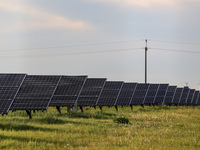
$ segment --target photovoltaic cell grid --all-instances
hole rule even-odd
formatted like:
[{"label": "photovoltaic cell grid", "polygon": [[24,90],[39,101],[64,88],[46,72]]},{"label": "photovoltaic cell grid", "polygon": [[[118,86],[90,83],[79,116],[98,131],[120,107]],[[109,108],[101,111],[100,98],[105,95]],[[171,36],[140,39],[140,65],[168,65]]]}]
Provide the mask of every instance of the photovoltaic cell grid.
[{"label": "photovoltaic cell grid", "polygon": [[97,102],[97,100],[98,100],[103,88],[106,81],[106,78],[87,78],[85,83],[83,87],[80,95],[77,101],[77,106],[95,106]]},{"label": "photovoltaic cell grid", "polygon": [[147,92],[146,96],[143,102],[144,105],[152,105],[154,101],[156,95],[159,87],[159,84],[150,84],[150,85]]},{"label": "photovoltaic cell grid", "polygon": [[192,105],[194,106],[198,103],[197,102],[199,95],[199,91],[195,91],[194,96],[192,101]]},{"label": "photovoltaic cell grid", "polygon": [[197,99],[196,105],[199,106],[200,104],[200,92],[199,95]]},{"label": "photovoltaic cell grid", "polygon": [[48,107],[54,93],[61,77],[62,76],[51,76],[33,75],[27,75],[25,79],[11,107],[11,110],[46,110]]},{"label": "photovoltaic cell grid", "polygon": [[141,84],[137,84],[134,94],[131,100],[129,105],[142,105],[146,96],[148,89],[150,84],[143,84],[139,83]]},{"label": "photovoltaic cell grid", "polygon": [[171,105],[176,91],[177,87],[175,86],[168,86],[167,92],[165,97],[164,100],[164,104],[167,105]]},{"label": "photovoltaic cell grid", "polygon": [[96,104],[98,106],[114,106],[118,97],[119,97],[119,94],[123,85],[123,82],[117,82],[107,81],[104,86],[101,94],[99,99]]},{"label": "photovoltaic cell grid", "polygon": [[168,84],[160,84],[158,90],[158,91],[154,100],[153,104],[158,105],[159,104],[163,104],[164,103],[164,99],[166,95],[168,87]]},{"label": "photovoltaic cell grid", "polygon": [[125,106],[129,105],[134,93],[135,89],[137,85],[137,83],[124,83],[121,90],[120,94],[116,102],[115,106]]},{"label": "photovoltaic cell grid", "polygon": [[175,93],[173,101],[172,100],[173,105],[178,105],[183,92],[183,88],[177,88]]},{"label": "photovoltaic cell grid", "polygon": [[53,97],[51,101],[50,106],[68,106],[72,107],[74,106],[77,99],[80,94],[82,88],[86,80],[87,76],[62,76],[60,81],[57,87]]},{"label": "photovoltaic cell grid", "polygon": [[186,100],[185,104],[187,105],[191,105],[192,104],[192,100],[194,96],[195,90],[194,89],[190,89],[187,100]]},{"label": "photovoltaic cell grid", "polygon": [[10,107],[20,87],[26,75],[27,74],[0,74],[0,112],[1,114],[5,114],[8,113]]},{"label": "photovoltaic cell grid", "polygon": [[188,97],[188,96],[190,89],[188,87],[184,87],[186,88],[183,88],[183,90],[182,94],[178,103],[180,105],[184,105],[187,103],[185,103]]}]

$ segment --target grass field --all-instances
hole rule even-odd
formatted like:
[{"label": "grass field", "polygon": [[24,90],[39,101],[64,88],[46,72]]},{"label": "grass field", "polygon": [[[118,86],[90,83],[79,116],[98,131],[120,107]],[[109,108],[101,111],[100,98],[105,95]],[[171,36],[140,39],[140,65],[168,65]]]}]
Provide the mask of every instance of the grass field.
[{"label": "grass field", "polygon": [[[103,107],[103,111],[89,107],[84,109],[84,114],[79,111],[77,113],[67,114],[67,108],[61,108],[62,114],[61,116],[55,108],[50,108],[46,111],[33,113],[33,118],[29,119],[25,111],[11,112],[8,115],[0,116],[0,149],[69,149],[145,149],[149,150],[158,149],[168,149],[172,150],[177,149],[183,150],[184,149],[200,149],[200,107],[170,107],[164,106],[150,107],[146,106],[145,108],[138,106],[131,110],[130,107],[120,107],[118,112],[113,108]],[[129,124],[120,124],[113,121],[113,119],[117,117],[124,117],[129,119]]]}]

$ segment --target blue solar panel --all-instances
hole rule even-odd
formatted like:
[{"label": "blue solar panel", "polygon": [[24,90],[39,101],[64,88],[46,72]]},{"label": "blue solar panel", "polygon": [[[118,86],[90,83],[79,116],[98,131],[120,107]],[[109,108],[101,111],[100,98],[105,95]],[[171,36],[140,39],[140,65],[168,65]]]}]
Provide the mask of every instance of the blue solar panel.
[{"label": "blue solar panel", "polygon": [[114,106],[114,103],[115,105],[117,99],[118,99],[121,89],[123,85],[123,82],[116,82],[108,81],[106,82],[101,94],[99,99],[96,104],[98,106]]},{"label": "blue solar panel", "polygon": [[50,106],[67,106],[72,107],[74,106],[76,101],[80,94],[82,88],[86,80],[87,76],[62,76],[60,81],[57,87],[53,97],[51,101]]},{"label": "blue solar panel", "polygon": [[129,105],[134,93],[135,89],[137,85],[137,83],[124,83],[121,90],[120,94],[115,104],[115,106],[125,106]]},{"label": "blue solar panel", "polygon": [[22,83],[26,76],[26,74],[0,74],[0,113],[3,114],[7,114],[13,102],[13,101],[17,94]]},{"label": "blue solar panel", "polygon": [[185,103],[187,104],[185,105],[191,105],[192,104],[192,100],[194,96],[195,90],[194,89],[190,89],[188,96],[188,97]]},{"label": "blue solar panel", "polygon": [[168,86],[168,87],[164,100],[164,104],[167,105],[171,105],[176,91],[177,87],[175,86]]},{"label": "blue solar panel", "polygon": [[158,105],[159,104],[163,104],[164,103],[164,99],[166,95],[168,87],[168,84],[160,84],[158,90],[158,91],[155,97],[153,104]]},{"label": "blue solar panel", "polygon": [[183,88],[177,88],[175,93],[174,98],[172,102],[173,105],[178,105],[183,92]]},{"label": "blue solar panel", "polygon": [[87,79],[83,87],[80,95],[77,101],[77,106],[95,106],[105,84],[106,80],[106,78],[87,78]]},{"label": "blue solar panel", "polygon": [[200,104],[200,93],[199,93],[196,104],[198,107]]},{"label": "blue solar panel", "polygon": [[193,106],[197,105],[197,101],[199,96],[199,91],[195,91],[194,96],[192,100],[192,106]]},{"label": "blue solar panel", "polygon": [[137,84],[135,91],[129,105],[143,105],[144,100],[145,98],[150,84],[143,84],[139,83],[141,84]]},{"label": "blue solar panel", "polygon": [[186,103],[185,103],[188,97],[190,89],[188,87],[184,87],[182,94],[178,103],[180,105],[186,105]]},{"label": "blue solar panel", "polygon": [[146,96],[143,102],[144,105],[152,105],[154,101],[156,95],[158,91],[159,85],[160,84],[150,84],[150,85],[147,92]]},{"label": "blue solar panel", "polygon": [[11,107],[11,110],[46,110],[48,107],[53,95],[60,80],[61,76],[51,76],[33,75],[27,75],[21,87],[20,88],[18,93]]}]

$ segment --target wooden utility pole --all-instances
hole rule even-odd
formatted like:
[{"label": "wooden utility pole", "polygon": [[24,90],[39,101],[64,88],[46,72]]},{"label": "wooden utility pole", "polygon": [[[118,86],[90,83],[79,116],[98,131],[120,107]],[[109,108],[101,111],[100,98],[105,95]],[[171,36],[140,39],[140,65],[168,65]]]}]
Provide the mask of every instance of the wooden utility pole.
[{"label": "wooden utility pole", "polygon": [[147,50],[148,52],[147,43],[147,39],[144,41],[146,42],[145,53],[145,85],[147,82]]}]

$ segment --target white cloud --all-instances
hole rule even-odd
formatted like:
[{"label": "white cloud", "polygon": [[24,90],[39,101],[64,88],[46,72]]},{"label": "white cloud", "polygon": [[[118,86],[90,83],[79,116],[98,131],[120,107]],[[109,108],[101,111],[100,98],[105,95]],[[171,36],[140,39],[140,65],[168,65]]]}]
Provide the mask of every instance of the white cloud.
[{"label": "white cloud", "polygon": [[[25,5],[18,0],[15,1],[11,0],[1,0],[0,3],[0,9],[6,11],[6,12],[13,17],[21,15],[20,19],[16,20],[12,23],[12,26],[7,25],[3,25],[8,27],[0,30],[9,31],[21,30],[28,29],[48,29],[52,28],[57,29],[63,28],[70,29],[77,29],[86,30],[94,28],[88,23],[83,21],[78,21],[72,20],[68,18],[61,16],[48,12],[46,12],[42,10],[40,10],[31,6]],[[1,17],[1,22],[7,23],[2,19],[6,20],[5,18]]]}]

